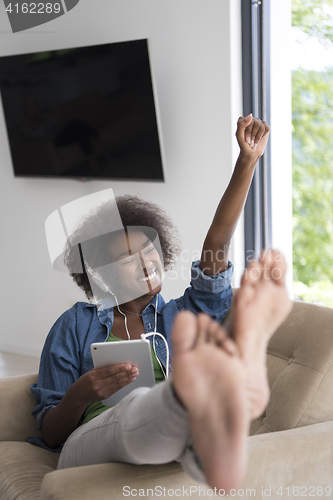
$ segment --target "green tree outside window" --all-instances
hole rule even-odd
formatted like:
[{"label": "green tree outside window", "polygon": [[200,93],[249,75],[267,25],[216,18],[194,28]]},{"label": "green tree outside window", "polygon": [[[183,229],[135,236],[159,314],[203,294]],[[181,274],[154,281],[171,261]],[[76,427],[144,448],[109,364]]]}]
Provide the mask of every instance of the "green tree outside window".
[{"label": "green tree outside window", "polygon": [[[333,60],[326,62],[332,67],[321,71],[306,70],[301,68],[293,71],[292,77],[293,152],[293,218],[294,290],[295,296],[308,302],[314,302],[333,307]],[[326,46],[333,45],[333,16],[327,8],[333,6],[333,0],[292,0],[292,23],[309,36],[314,37]]]}]

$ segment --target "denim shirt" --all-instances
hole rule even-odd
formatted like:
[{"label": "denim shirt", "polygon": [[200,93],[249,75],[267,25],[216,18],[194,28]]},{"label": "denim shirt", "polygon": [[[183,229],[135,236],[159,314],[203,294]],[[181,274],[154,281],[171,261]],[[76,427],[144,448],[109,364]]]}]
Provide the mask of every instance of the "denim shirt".
[{"label": "denim shirt", "polygon": [[[112,328],[114,318],[113,307],[109,306],[108,299],[104,299],[99,304],[92,304],[79,302],[60,316],[51,329],[46,339],[41,357],[37,384],[31,384],[31,390],[37,404],[31,414],[37,419],[37,427],[41,429],[42,418],[46,412],[57,406],[71,385],[82,375],[93,368],[93,362],[89,346],[94,342],[105,342]],[[228,269],[219,275],[207,276],[200,270],[200,260],[192,263],[191,281],[183,296],[165,303],[161,295],[158,295],[157,306],[157,327],[156,331],[164,336],[171,350],[171,332],[172,324],[177,313],[184,309],[189,310],[195,313],[206,312],[220,323],[230,308],[232,297],[231,281],[233,273],[233,266],[230,261]],[[156,298],[155,296],[142,312],[142,317],[146,334],[155,330],[155,318]],[[156,353],[162,364],[166,366],[166,351],[165,342],[157,335],[155,341]],[[61,451],[60,447],[56,449],[49,448],[40,437],[27,438],[29,442],[53,451]],[[147,338],[152,342],[152,336]]]}]

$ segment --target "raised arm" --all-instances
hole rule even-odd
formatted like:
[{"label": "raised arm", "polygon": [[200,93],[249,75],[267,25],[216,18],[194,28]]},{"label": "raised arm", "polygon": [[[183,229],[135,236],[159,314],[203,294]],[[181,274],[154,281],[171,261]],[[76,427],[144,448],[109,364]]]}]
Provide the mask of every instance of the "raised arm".
[{"label": "raised arm", "polygon": [[270,129],[267,123],[249,115],[250,116],[238,118],[236,136],[240,149],[240,153],[238,158],[229,184],[221,199],[203,245],[200,268],[207,275],[215,275],[225,271],[228,267],[228,253],[230,242],[237,225],[238,220],[244,207],[248,192],[257,162],[264,152],[268,139]]}]

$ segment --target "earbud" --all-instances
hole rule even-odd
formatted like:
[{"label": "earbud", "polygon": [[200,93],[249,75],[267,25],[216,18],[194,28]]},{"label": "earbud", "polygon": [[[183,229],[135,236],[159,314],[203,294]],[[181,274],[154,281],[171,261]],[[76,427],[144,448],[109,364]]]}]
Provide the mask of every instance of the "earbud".
[{"label": "earbud", "polygon": [[105,292],[107,292],[112,293],[107,285],[103,282],[102,278],[97,274],[99,273],[94,272],[87,263],[85,263],[85,267],[87,271],[90,275],[95,284],[102,290]]}]

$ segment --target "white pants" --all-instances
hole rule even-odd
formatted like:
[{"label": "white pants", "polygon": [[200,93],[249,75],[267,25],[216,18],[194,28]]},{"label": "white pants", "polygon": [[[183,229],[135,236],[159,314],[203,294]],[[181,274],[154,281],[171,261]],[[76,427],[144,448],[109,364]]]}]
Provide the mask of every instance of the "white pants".
[{"label": "white pants", "polygon": [[191,445],[188,415],[186,411],[175,398],[170,381],[165,381],[151,388],[140,388],[133,391],[114,407],[94,418],[74,431],[67,440],[61,453],[58,465],[58,469],[102,463],[119,462],[139,465],[144,464],[157,464],[168,463],[175,460],[179,461],[187,473],[194,479],[200,482],[205,482],[204,476]]}]

